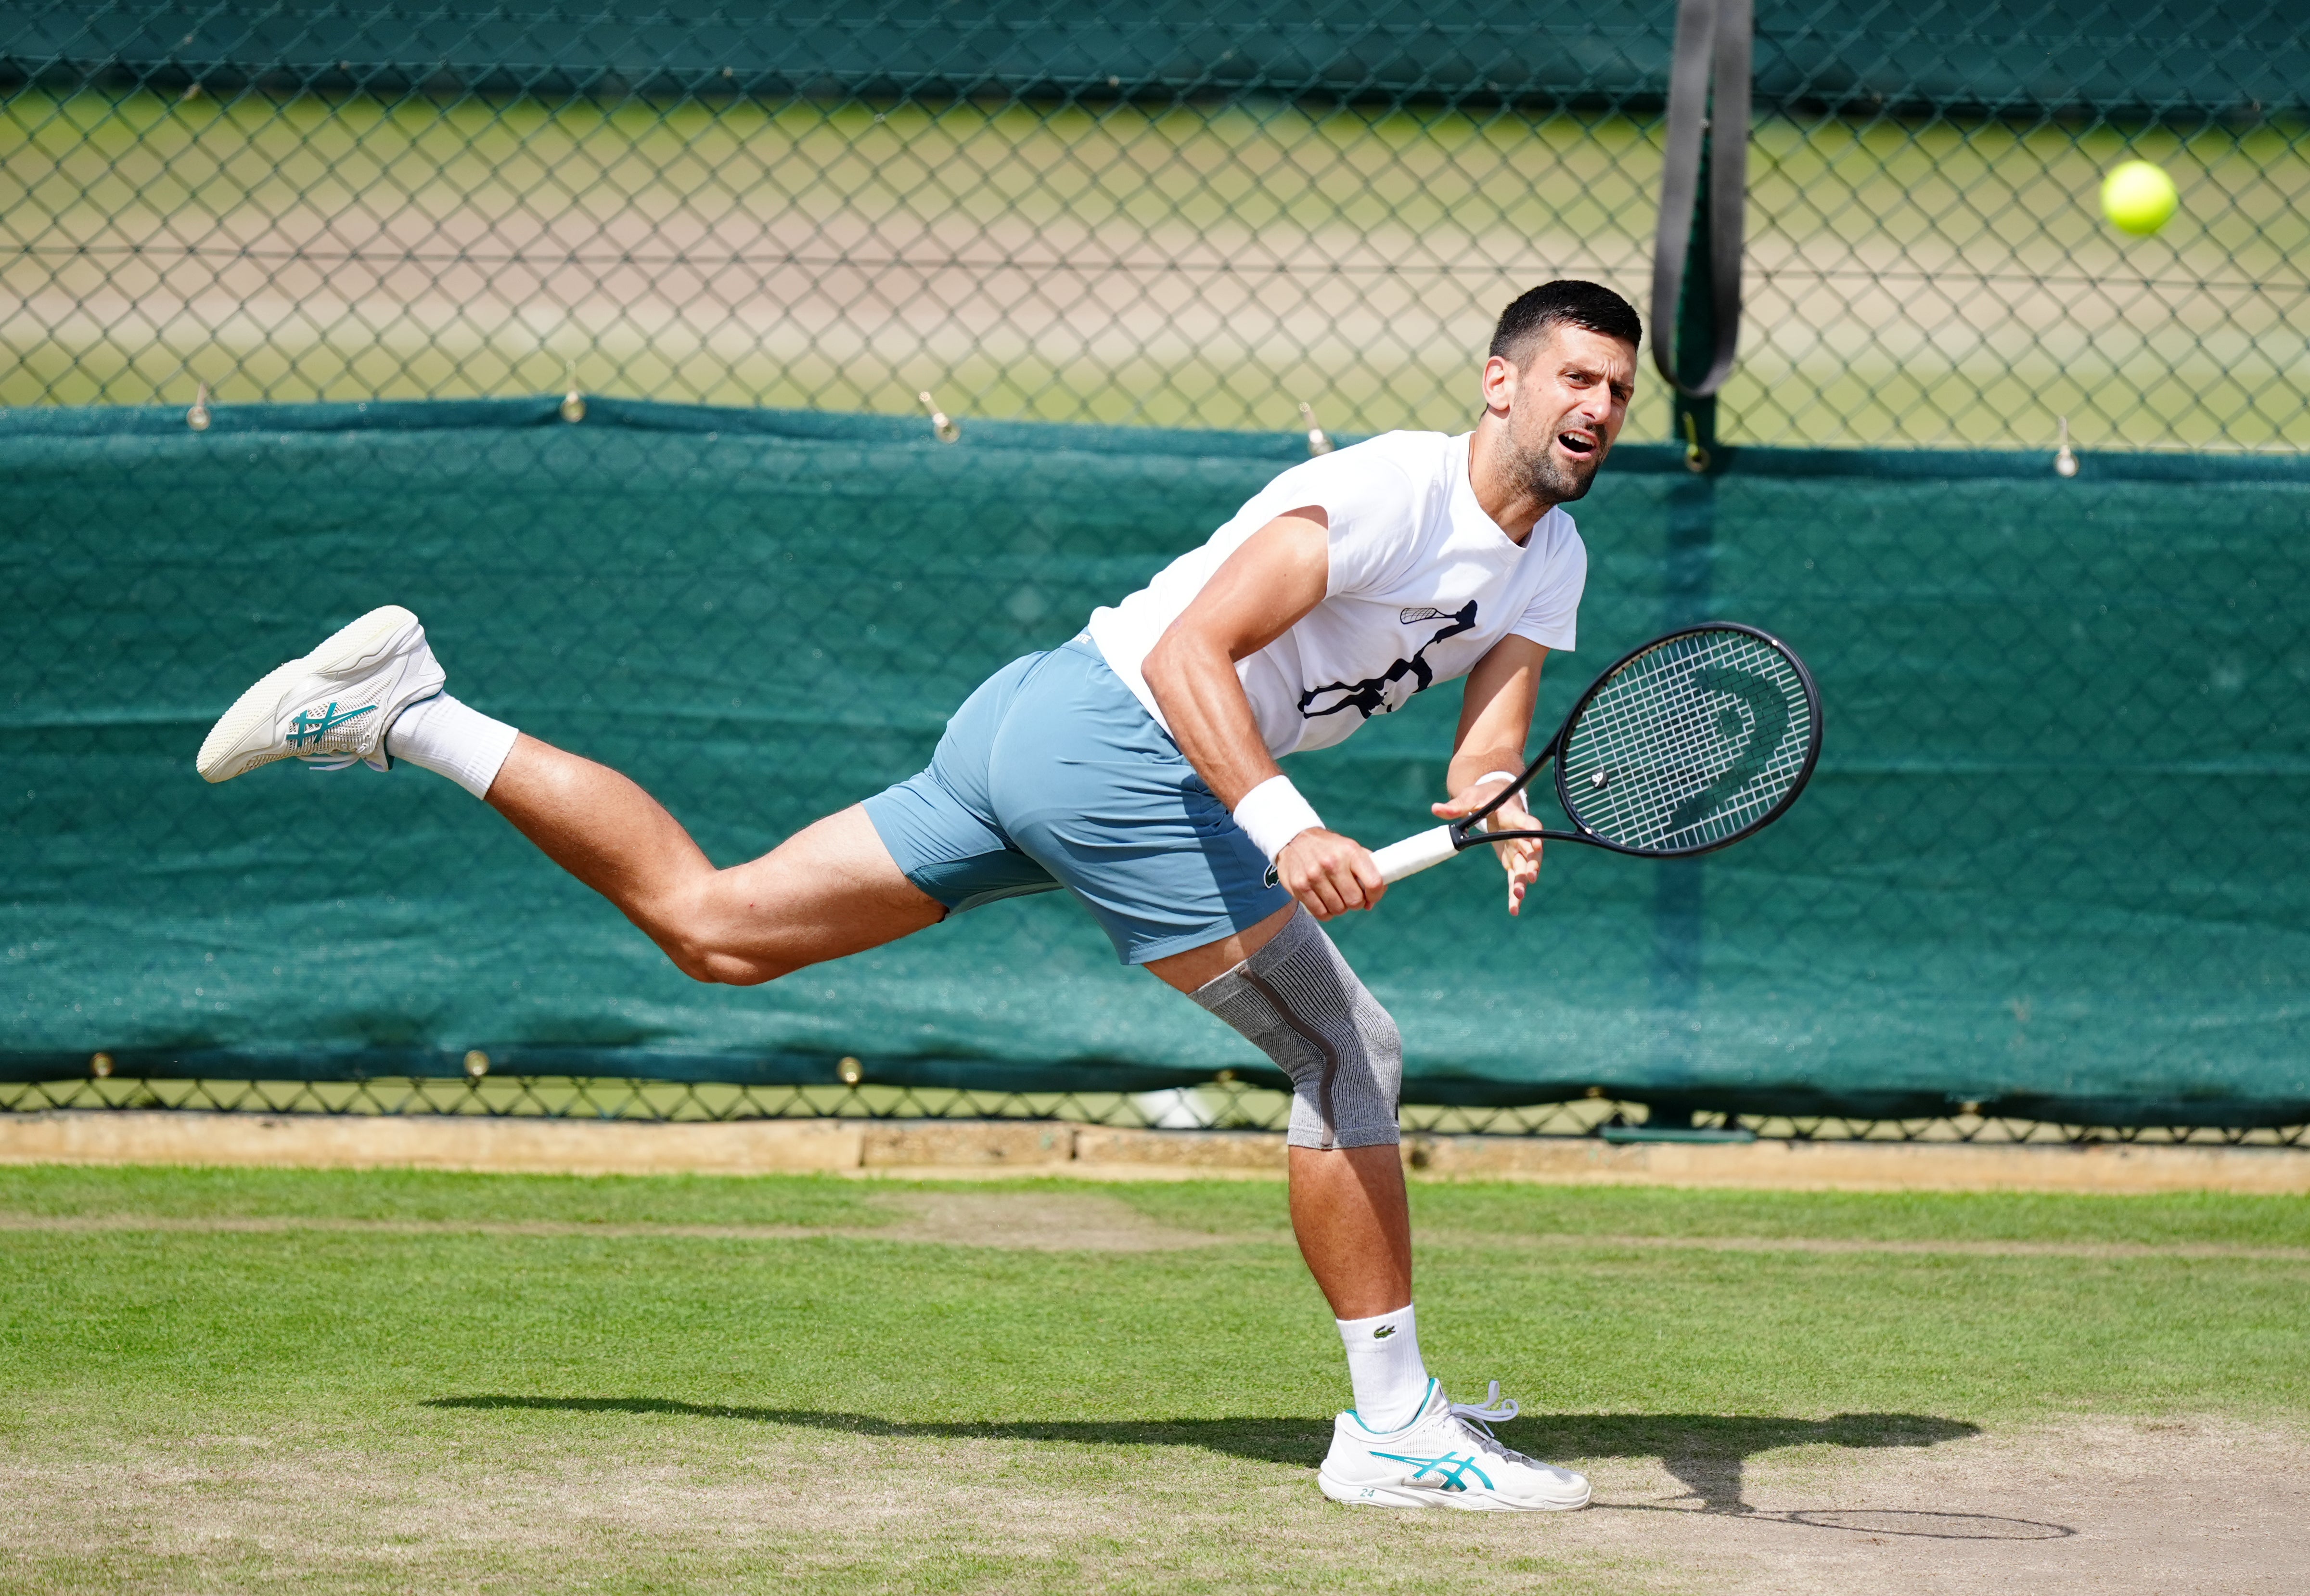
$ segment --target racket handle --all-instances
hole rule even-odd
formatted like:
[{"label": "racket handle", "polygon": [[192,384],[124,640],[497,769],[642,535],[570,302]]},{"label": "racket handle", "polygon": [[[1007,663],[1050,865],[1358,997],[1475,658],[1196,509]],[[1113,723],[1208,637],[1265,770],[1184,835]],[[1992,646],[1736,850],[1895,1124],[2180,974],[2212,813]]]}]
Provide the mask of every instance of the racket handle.
[{"label": "racket handle", "polygon": [[1446,823],[1375,851],[1374,859],[1385,880],[1391,884],[1449,860],[1458,852],[1451,824]]}]

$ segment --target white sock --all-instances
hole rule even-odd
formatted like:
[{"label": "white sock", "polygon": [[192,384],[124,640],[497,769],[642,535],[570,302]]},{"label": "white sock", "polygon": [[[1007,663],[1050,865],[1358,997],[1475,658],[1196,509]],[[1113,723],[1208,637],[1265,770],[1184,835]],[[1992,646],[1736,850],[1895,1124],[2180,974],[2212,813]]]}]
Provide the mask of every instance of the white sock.
[{"label": "white sock", "polygon": [[1417,1416],[1426,1398],[1429,1378],[1418,1345],[1414,1306],[1409,1305],[1392,1313],[1364,1319],[1335,1321],[1346,1349],[1357,1417],[1368,1430],[1382,1431],[1400,1428]]},{"label": "white sock", "polygon": [[386,742],[387,754],[453,780],[477,797],[484,797],[518,736],[517,728],[482,714],[444,691],[404,708],[388,730]]}]

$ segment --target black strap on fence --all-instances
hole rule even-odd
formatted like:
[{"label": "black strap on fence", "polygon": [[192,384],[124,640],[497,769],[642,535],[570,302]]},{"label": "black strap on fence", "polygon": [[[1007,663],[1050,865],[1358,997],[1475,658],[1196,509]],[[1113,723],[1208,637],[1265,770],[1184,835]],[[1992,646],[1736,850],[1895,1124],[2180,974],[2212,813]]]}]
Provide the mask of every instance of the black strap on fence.
[{"label": "black strap on fence", "polygon": [[[1752,0],[1680,0],[1671,71],[1665,157],[1654,265],[1652,308],[1654,365],[1673,387],[1689,395],[1710,396],[1722,386],[1733,362],[1739,329],[1747,150],[1751,100]],[[1679,381],[1680,352],[1673,346],[1705,151],[1709,176],[1709,282],[1713,299],[1715,346],[1706,373],[1697,384]]]}]

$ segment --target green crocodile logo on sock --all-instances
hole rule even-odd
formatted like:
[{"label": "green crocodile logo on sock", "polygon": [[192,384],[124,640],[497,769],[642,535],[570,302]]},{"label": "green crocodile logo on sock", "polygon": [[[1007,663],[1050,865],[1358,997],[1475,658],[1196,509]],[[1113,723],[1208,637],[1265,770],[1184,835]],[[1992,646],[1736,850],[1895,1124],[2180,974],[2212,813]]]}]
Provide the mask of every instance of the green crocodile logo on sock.
[{"label": "green crocodile logo on sock", "polygon": [[1374,1340],[1384,1340],[1396,1333],[1396,1327],[1390,1325],[1384,1325],[1372,1331]]},{"label": "green crocodile logo on sock", "polygon": [[301,709],[290,724],[288,742],[291,747],[301,748],[315,744],[333,730],[375,709],[374,704],[339,714],[337,703],[332,701],[317,716],[310,709]]}]

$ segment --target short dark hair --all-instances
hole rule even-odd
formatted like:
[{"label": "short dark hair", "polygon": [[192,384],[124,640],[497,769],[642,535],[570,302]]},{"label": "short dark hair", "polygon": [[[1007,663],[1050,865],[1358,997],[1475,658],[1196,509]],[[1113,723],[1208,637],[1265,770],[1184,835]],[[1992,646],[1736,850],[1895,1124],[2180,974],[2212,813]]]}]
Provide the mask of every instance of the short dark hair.
[{"label": "short dark hair", "polygon": [[1570,325],[1624,341],[1636,347],[1641,344],[1642,325],[1637,310],[1617,292],[1595,283],[1579,280],[1556,280],[1524,292],[1506,308],[1499,318],[1487,354],[1515,360],[1530,347],[1532,342],[1555,325]]}]

